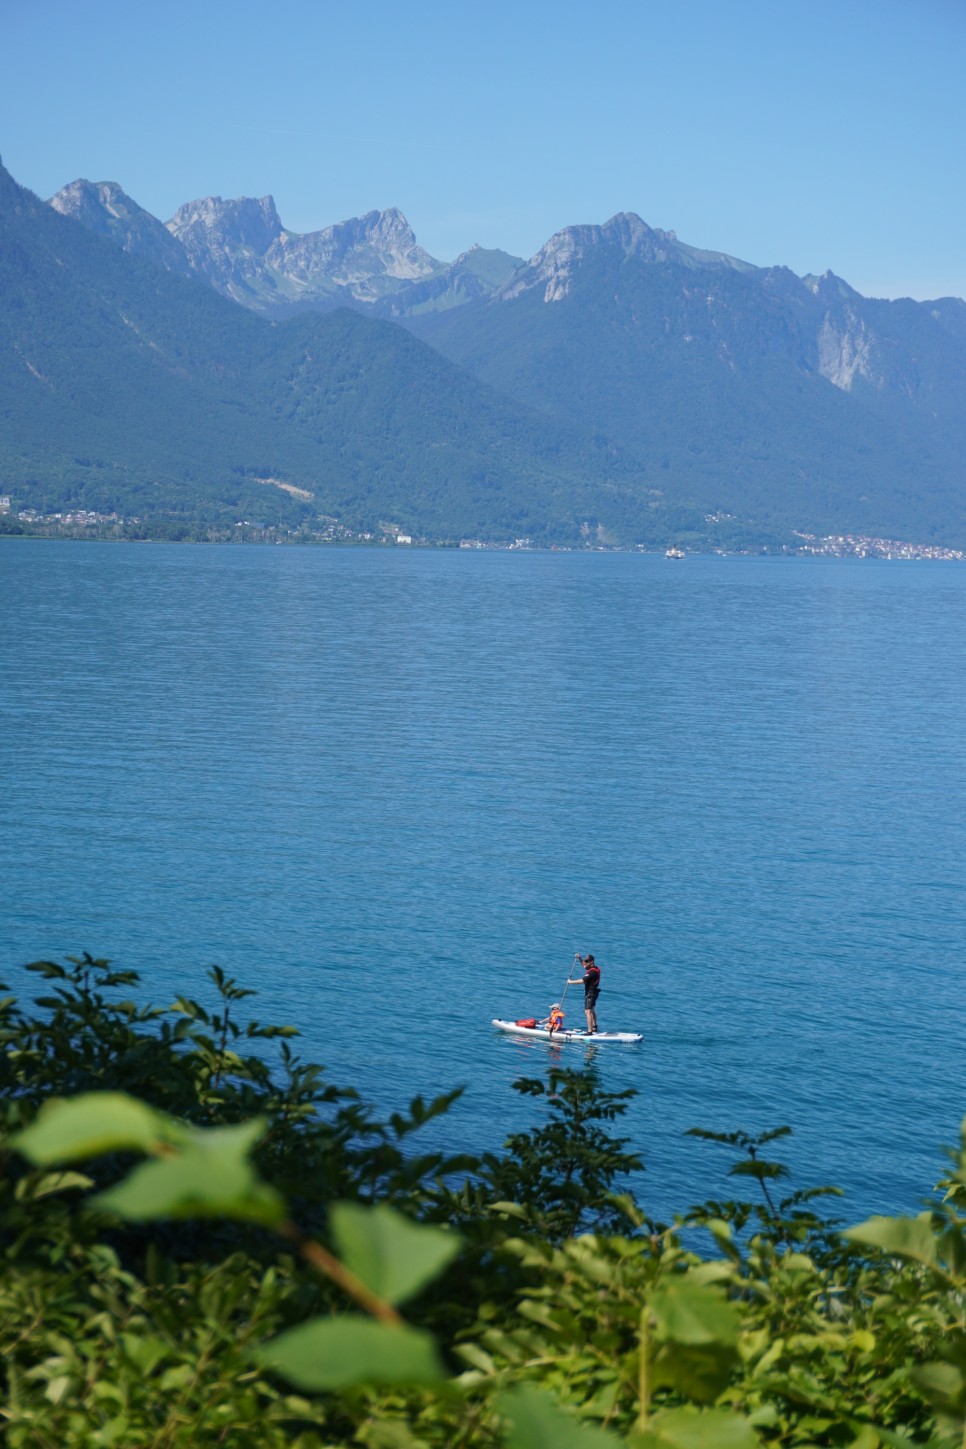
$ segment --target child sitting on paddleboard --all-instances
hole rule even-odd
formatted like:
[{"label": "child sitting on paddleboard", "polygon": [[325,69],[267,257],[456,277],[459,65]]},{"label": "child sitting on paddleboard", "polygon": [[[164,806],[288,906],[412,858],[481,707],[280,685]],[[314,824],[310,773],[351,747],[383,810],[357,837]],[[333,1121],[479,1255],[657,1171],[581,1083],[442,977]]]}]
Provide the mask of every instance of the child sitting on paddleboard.
[{"label": "child sitting on paddleboard", "polygon": [[556,1032],[562,1030],[564,1025],[564,1013],[559,1003],[555,1003],[551,1006],[548,1018],[542,1020],[540,1024],[546,1026],[551,1036]]}]

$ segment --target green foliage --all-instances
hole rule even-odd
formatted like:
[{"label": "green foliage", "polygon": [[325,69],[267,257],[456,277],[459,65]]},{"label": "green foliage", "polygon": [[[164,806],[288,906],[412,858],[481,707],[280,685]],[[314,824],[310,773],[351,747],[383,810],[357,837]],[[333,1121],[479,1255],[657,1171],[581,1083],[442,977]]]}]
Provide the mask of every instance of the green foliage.
[{"label": "green foliage", "polygon": [[796,1191],[776,1202],[768,1185],[789,1176],[786,1164],[760,1157],[761,1147],[791,1135],[791,1130],[787,1125],[756,1134],[750,1134],[742,1130],[726,1133],[690,1128],[687,1135],[737,1149],[743,1154],[728,1170],[728,1176],[755,1179],[762,1193],[762,1201],[755,1203],[742,1200],[712,1201],[692,1210],[686,1221],[707,1225],[720,1240],[714,1224],[722,1223],[730,1233],[731,1227],[741,1231],[751,1221],[756,1221],[777,1240],[808,1247],[820,1245],[826,1252],[835,1250],[830,1246],[830,1236],[834,1223],[818,1215],[809,1205],[820,1198],[840,1195],[840,1190],[829,1185]]},{"label": "green foliage", "polygon": [[739,1155],[729,1174],[761,1194],[759,1202],[708,1201],[668,1227],[654,1224],[618,1181],[641,1164],[606,1128],[623,1114],[627,1093],[606,1093],[591,1074],[558,1069],[516,1085],[542,1112],[538,1124],[483,1160],[412,1150],[422,1126],[449,1108],[455,1093],[378,1121],[351,1091],[336,1089],[294,1056],[290,1031],[238,1018],[249,993],[219,969],[211,974],[208,1004],[184,996],[163,1010],[140,1004],[137,977],[90,957],[29,968],[46,986],[32,1010],[8,993],[0,1002],[0,1154],[0,1347],[5,1441],[18,1448],[162,1447],[371,1445],[375,1449],[604,1449],[624,1443],[632,1449],[948,1449],[962,1444],[966,1419],[965,1137],[930,1208],[915,1218],[875,1217],[840,1234],[814,1207],[824,1189],[770,1196],[791,1169],[761,1154],[790,1130],[695,1134]]},{"label": "green foliage", "polygon": [[509,1137],[504,1155],[484,1158],[484,1176],[498,1199],[526,1206],[528,1221],[554,1242],[574,1235],[581,1227],[615,1231],[629,1221],[612,1189],[615,1177],[641,1169],[641,1157],[626,1150],[627,1139],[614,1139],[601,1124],[622,1116],[633,1091],[609,1092],[602,1089],[595,1074],[551,1068],[546,1079],[520,1078],[513,1086],[521,1094],[546,1099],[550,1120],[530,1131]]}]

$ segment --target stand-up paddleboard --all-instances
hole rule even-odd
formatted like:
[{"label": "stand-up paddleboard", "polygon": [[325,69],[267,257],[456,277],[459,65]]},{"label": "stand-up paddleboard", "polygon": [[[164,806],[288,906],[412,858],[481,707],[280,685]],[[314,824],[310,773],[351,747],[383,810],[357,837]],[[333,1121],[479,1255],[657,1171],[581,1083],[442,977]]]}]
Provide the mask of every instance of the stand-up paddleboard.
[{"label": "stand-up paddleboard", "polygon": [[566,1042],[582,1042],[588,1044],[616,1043],[635,1044],[643,1041],[643,1033],[605,1031],[590,1034],[584,1030],[564,1029],[551,1033],[546,1027],[530,1027],[518,1025],[516,1022],[502,1019],[492,1019],[492,1025],[501,1031],[530,1038]]}]

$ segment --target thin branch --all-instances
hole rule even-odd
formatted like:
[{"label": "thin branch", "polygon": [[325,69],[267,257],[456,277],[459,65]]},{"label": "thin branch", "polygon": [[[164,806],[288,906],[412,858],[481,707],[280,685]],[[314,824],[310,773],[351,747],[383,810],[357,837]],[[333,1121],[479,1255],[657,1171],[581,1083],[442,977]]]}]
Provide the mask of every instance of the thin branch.
[{"label": "thin branch", "polygon": [[302,1257],[316,1270],[333,1281],[349,1296],[354,1299],[368,1312],[383,1322],[395,1326],[402,1326],[403,1320],[393,1307],[375,1294],[353,1273],[341,1262],[313,1239],[309,1237],[292,1220],[287,1220],[278,1226],[277,1231],[297,1248]]}]

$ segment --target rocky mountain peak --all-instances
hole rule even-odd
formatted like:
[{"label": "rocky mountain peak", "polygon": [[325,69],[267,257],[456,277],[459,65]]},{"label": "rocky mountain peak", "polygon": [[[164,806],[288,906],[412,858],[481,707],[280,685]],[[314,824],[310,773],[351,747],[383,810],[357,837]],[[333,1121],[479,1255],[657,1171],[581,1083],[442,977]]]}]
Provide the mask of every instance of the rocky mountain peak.
[{"label": "rocky mountain peak", "polygon": [[169,270],[185,275],[191,270],[186,253],[179,243],[157,219],[138,205],[115,181],[92,182],[81,177],[63,188],[50,199],[49,204],[57,212],[79,222],[89,230],[110,240],[127,252],[142,254]]},{"label": "rocky mountain peak", "polygon": [[645,223],[636,213],[622,212],[616,214],[599,228],[601,239],[604,243],[621,246],[628,255],[636,253],[643,249],[649,251],[659,250],[678,240],[675,232],[652,228]]},{"label": "rocky mountain peak", "polygon": [[801,279],[803,283],[818,299],[827,303],[833,303],[855,299],[859,296],[850,285],[840,278],[829,269],[820,276],[807,275]]},{"label": "rocky mountain peak", "polygon": [[419,246],[407,218],[395,207],[379,210],[301,235],[284,228],[272,196],[226,199],[213,194],[185,203],[165,225],[136,205],[115,183],[78,180],[58,193],[50,205],[129,251],[143,253],[168,269],[201,276],[222,293],[253,309],[273,313],[309,308],[322,310],[349,302],[380,303],[400,289],[439,275],[446,268]]},{"label": "rocky mountain peak", "polygon": [[271,195],[259,199],[246,197],[228,200],[215,196],[204,197],[182,205],[166,225],[169,233],[180,242],[194,271],[207,279],[213,286],[238,300],[245,301],[258,286],[264,267],[263,258],[284,231]]},{"label": "rocky mountain peak", "polygon": [[419,281],[434,275],[442,266],[416,243],[415,235],[404,215],[396,207],[381,211],[373,211],[314,232],[299,235],[285,233],[278,238],[265,259],[295,286],[305,288],[323,279],[330,289],[346,289],[355,301],[374,302],[403,282]]},{"label": "rocky mountain peak", "polygon": [[395,247],[408,248],[417,246],[415,234],[403,213],[396,208],[390,208],[379,212],[368,212],[362,222],[370,229],[371,236]]},{"label": "rocky mountain peak", "polygon": [[601,225],[587,224],[569,226],[556,233],[500,293],[502,300],[510,300],[537,286],[544,286],[544,301],[551,302],[562,300],[571,291],[575,270],[589,253],[601,247],[617,247],[627,256],[635,256],[650,262],[667,261],[678,245],[675,233],[651,228],[635,213],[622,211]]},{"label": "rocky mountain peak", "polygon": [[263,255],[283,230],[272,196],[268,195],[258,199],[245,197],[226,201],[218,196],[209,196],[184,204],[167,223],[168,230],[191,251],[197,245],[248,249],[258,255]]},{"label": "rocky mountain peak", "polygon": [[64,215],[68,215],[78,219],[81,213],[99,220],[103,213],[117,217],[128,214],[133,210],[140,210],[126,195],[117,183],[109,181],[94,183],[79,177],[55,194],[49,202],[53,209]]}]

